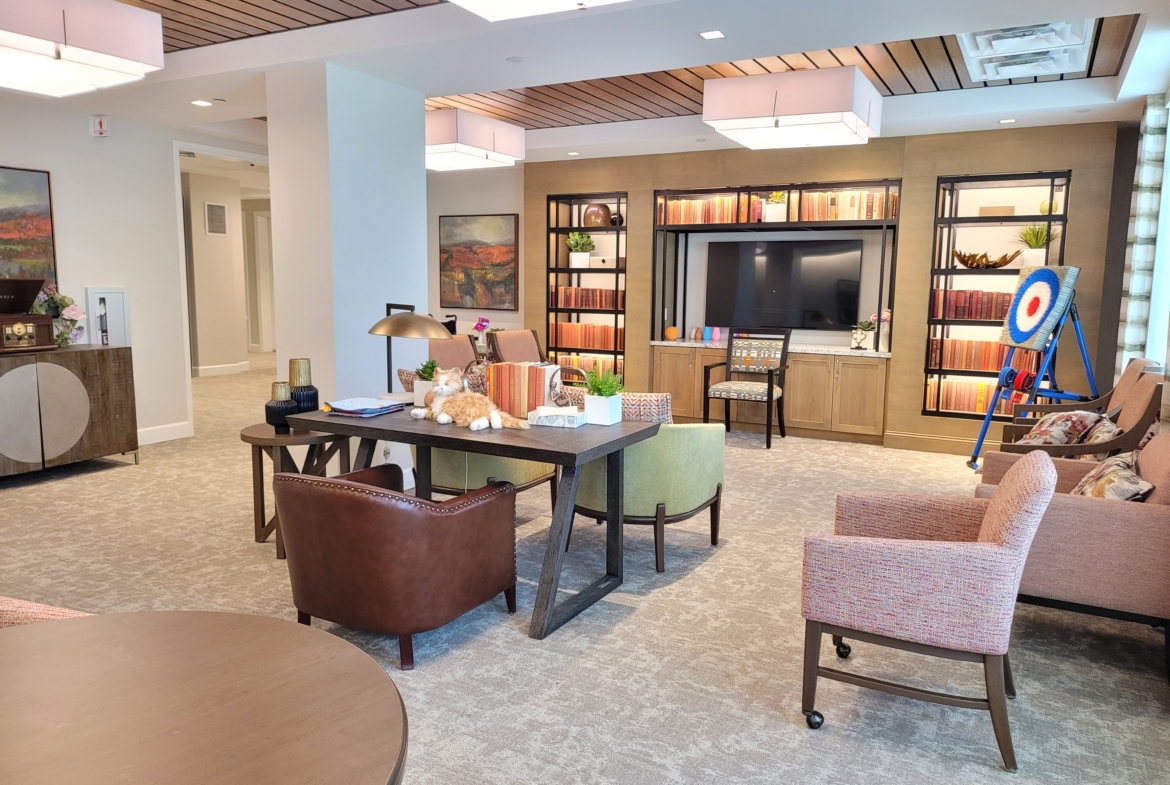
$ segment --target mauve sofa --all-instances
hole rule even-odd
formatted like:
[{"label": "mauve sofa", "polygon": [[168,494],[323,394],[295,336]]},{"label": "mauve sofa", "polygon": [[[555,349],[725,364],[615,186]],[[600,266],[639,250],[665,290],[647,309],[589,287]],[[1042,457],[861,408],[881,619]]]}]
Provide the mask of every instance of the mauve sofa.
[{"label": "mauve sofa", "polygon": [[[1170,617],[1170,432],[1155,437],[1137,456],[1137,473],[1156,487],[1146,502],[1118,501],[1067,495],[1087,472],[1099,465],[1095,462],[1052,458],[1058,474],[1057,490],[1039,526],[1021,579],[1020,596],[1022,601],[1163,626]],[[1023,455],[991,452],[984,456],[983,482],[975,489],[976,498],[989,498],[1006,470]],[[1170,656],[1170,631],[1167,633],[1167,651]]]}]

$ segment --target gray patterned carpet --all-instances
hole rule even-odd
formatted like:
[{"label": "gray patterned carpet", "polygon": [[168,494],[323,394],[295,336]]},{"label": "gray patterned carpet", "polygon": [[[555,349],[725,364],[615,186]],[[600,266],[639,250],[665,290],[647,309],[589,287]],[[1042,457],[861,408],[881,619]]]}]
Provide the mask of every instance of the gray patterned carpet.
[{"label": "gray patterned carpet", "polygon": [[[709,547],[706,516],[667,529],[667,573],[654,573],[651,531],[629,526],[625,585],[542,643],[525,635],[548,526],[547,488],[522,494],[517,532],[520,614],[507,616],[502,598],[415,640],[417,670],[401,673],[396,640],[343,629],[333,631],[363,648],[387,668],[404,696],[412,724],[406,782],[417,784],[506,783],[976,783],[1005,781],[989,719],[984,713],[921,703],[822,681],[818,704],[827,721],[820,731],[808,731],[799,710],[802,621],[798,610],[802,534],[831,529],[834,493],[854,489],[971,494],[975,479],[957,457],[789,438],[765,453],[759,436],[732,433],[727,442],[727,478],[721,544]],[[294,618],[285,564],[274,559],[274,545],[252,543],[249,453],[237,437],[240,427],[261,420],[273,363],[260,357],[261,371],[195,381],[197,437],[144,448],[140,467],[117,458],[0,482],[0,593],[100,613],[159,609],[225,610]],[[1016,619],[1013,661],[1020,696],[1009,705],[1022,783],[1170,782],[1170,700],[1160,633],[1141,626],[1022,606]],[[858,644],[845,668],[973,695],[982,690],[981,668]],[[562,586],[581,588],[603,569],[603,530],[579,518]]]}]

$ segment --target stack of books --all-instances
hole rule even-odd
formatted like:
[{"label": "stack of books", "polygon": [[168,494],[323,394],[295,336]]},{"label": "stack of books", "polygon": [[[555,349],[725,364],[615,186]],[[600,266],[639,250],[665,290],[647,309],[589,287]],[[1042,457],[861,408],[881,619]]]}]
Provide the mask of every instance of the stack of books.
[{"label": "stack of books", "polygon": [[[1010,347],[993,341],[979,341],[956,339],[930,338],[929,369],[999,371],[1002,367]],[[1012,367],[1022,370],[1036,372],[1038,368],[1039,354],[1031,351],[1017,350],[1013,358]]]},{"label": "stack of books", "polygon": [[[996,386],[996,381],[981,382],[973,381],[940,380],[932,378],[927,380],[927,411],[986,414]],[[1010,408],[1014,403],[1024,401],[1026,394],[1019,392],[1013,392],[1010,400],[1001,400],[996,404],[995,415],[1010,415]]]},{"label": "stack of books", "polygon": [[931,295],[931,318],[942,319],[1002,321],[1006,317],[1013,298],[1012,293],[971,290],[951,290],[933,289]]},{"label": "stack of books", "polygon": [[588,350],[624,350],[624,328],[606,325],[560,322],[555,324],[555,346],[562,348],[572,348]]},{"label": "stack of books", "polygon": [[500,409],[517,418],[526,419],[529,412],[541,406],[551,405],[550,384],[559,366],[549,363],[532,363],[493,363],[486,368],[487,395]]},{"label": "stack of books", "polygon": [[[850,190],[845,191],[802,192],[800,196],[800,221],[869,220],[880,220],[886,218],[886,191]],[[898,194],[892,192],[889,196],[889,218],[897,218]]]},{"label": "stack of books", "polygon": [[714,195],[696,198],[668,198],[665,208],[665,215],[660,214],[660,225],[733,223],[737,222],[738,208],[738,194],[733,193],[726,195]]},{"label": "stack of books", "polygon": [[585,372],[593,371],[599,374],[603,374],[608,371],[621,377],[624,372],[624,362],[621,358],[583,357],[575,355],[561,355],[556,358],[560,366],[578,368]]},{"label": "stack of books", "polygon": [[621,290],[594,288],[568,287],[552,287],[550,294],[550,306],[558,308],[612,310],[619,310],[624,309],[625,299],[625,292]]}]

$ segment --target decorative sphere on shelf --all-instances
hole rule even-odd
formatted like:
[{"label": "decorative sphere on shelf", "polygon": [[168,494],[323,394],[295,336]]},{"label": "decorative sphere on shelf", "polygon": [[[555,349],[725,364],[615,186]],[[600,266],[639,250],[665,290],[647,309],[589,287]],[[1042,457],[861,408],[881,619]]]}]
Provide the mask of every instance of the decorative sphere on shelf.
[{"label": "decorative sphere on shelf", "polygon": [[590,204],[583,211],[581,217],[581,225],[584,227],[602,227],[609,226],[612,212],[608,205],[604,204]]},{"label": "decorative sphere on shelf", "polygon": [[679,329],[675,326],[672,325],[665,328],[664,333],[665,340],[672,341],[677,340],[679,336]]}]

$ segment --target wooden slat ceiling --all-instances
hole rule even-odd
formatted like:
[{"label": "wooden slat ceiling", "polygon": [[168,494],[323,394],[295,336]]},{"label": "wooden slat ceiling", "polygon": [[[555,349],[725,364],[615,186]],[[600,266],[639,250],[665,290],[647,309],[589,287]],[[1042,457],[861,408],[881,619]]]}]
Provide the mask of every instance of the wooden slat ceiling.
[{"label": "wooden slat ceiling", "polygon": [[533,129],[701,114],[704,80],[852,65],[858,66],[884,96],[1118,75],[1139,17],[1125,14],[1096,20],[1093,45],[1086,71],[1073,74],[981,82],[971,81],[955,35],[813,51],[658,72],[525,88],[431,98],[426,101],[427,109],[461,108]]},{"label": "wooden slat ceiling", "polygon": [[163,19],[164,50],[170,52],[261,35],[438,4],[444,0],[120,0],[125,3],[159,13]]}]

